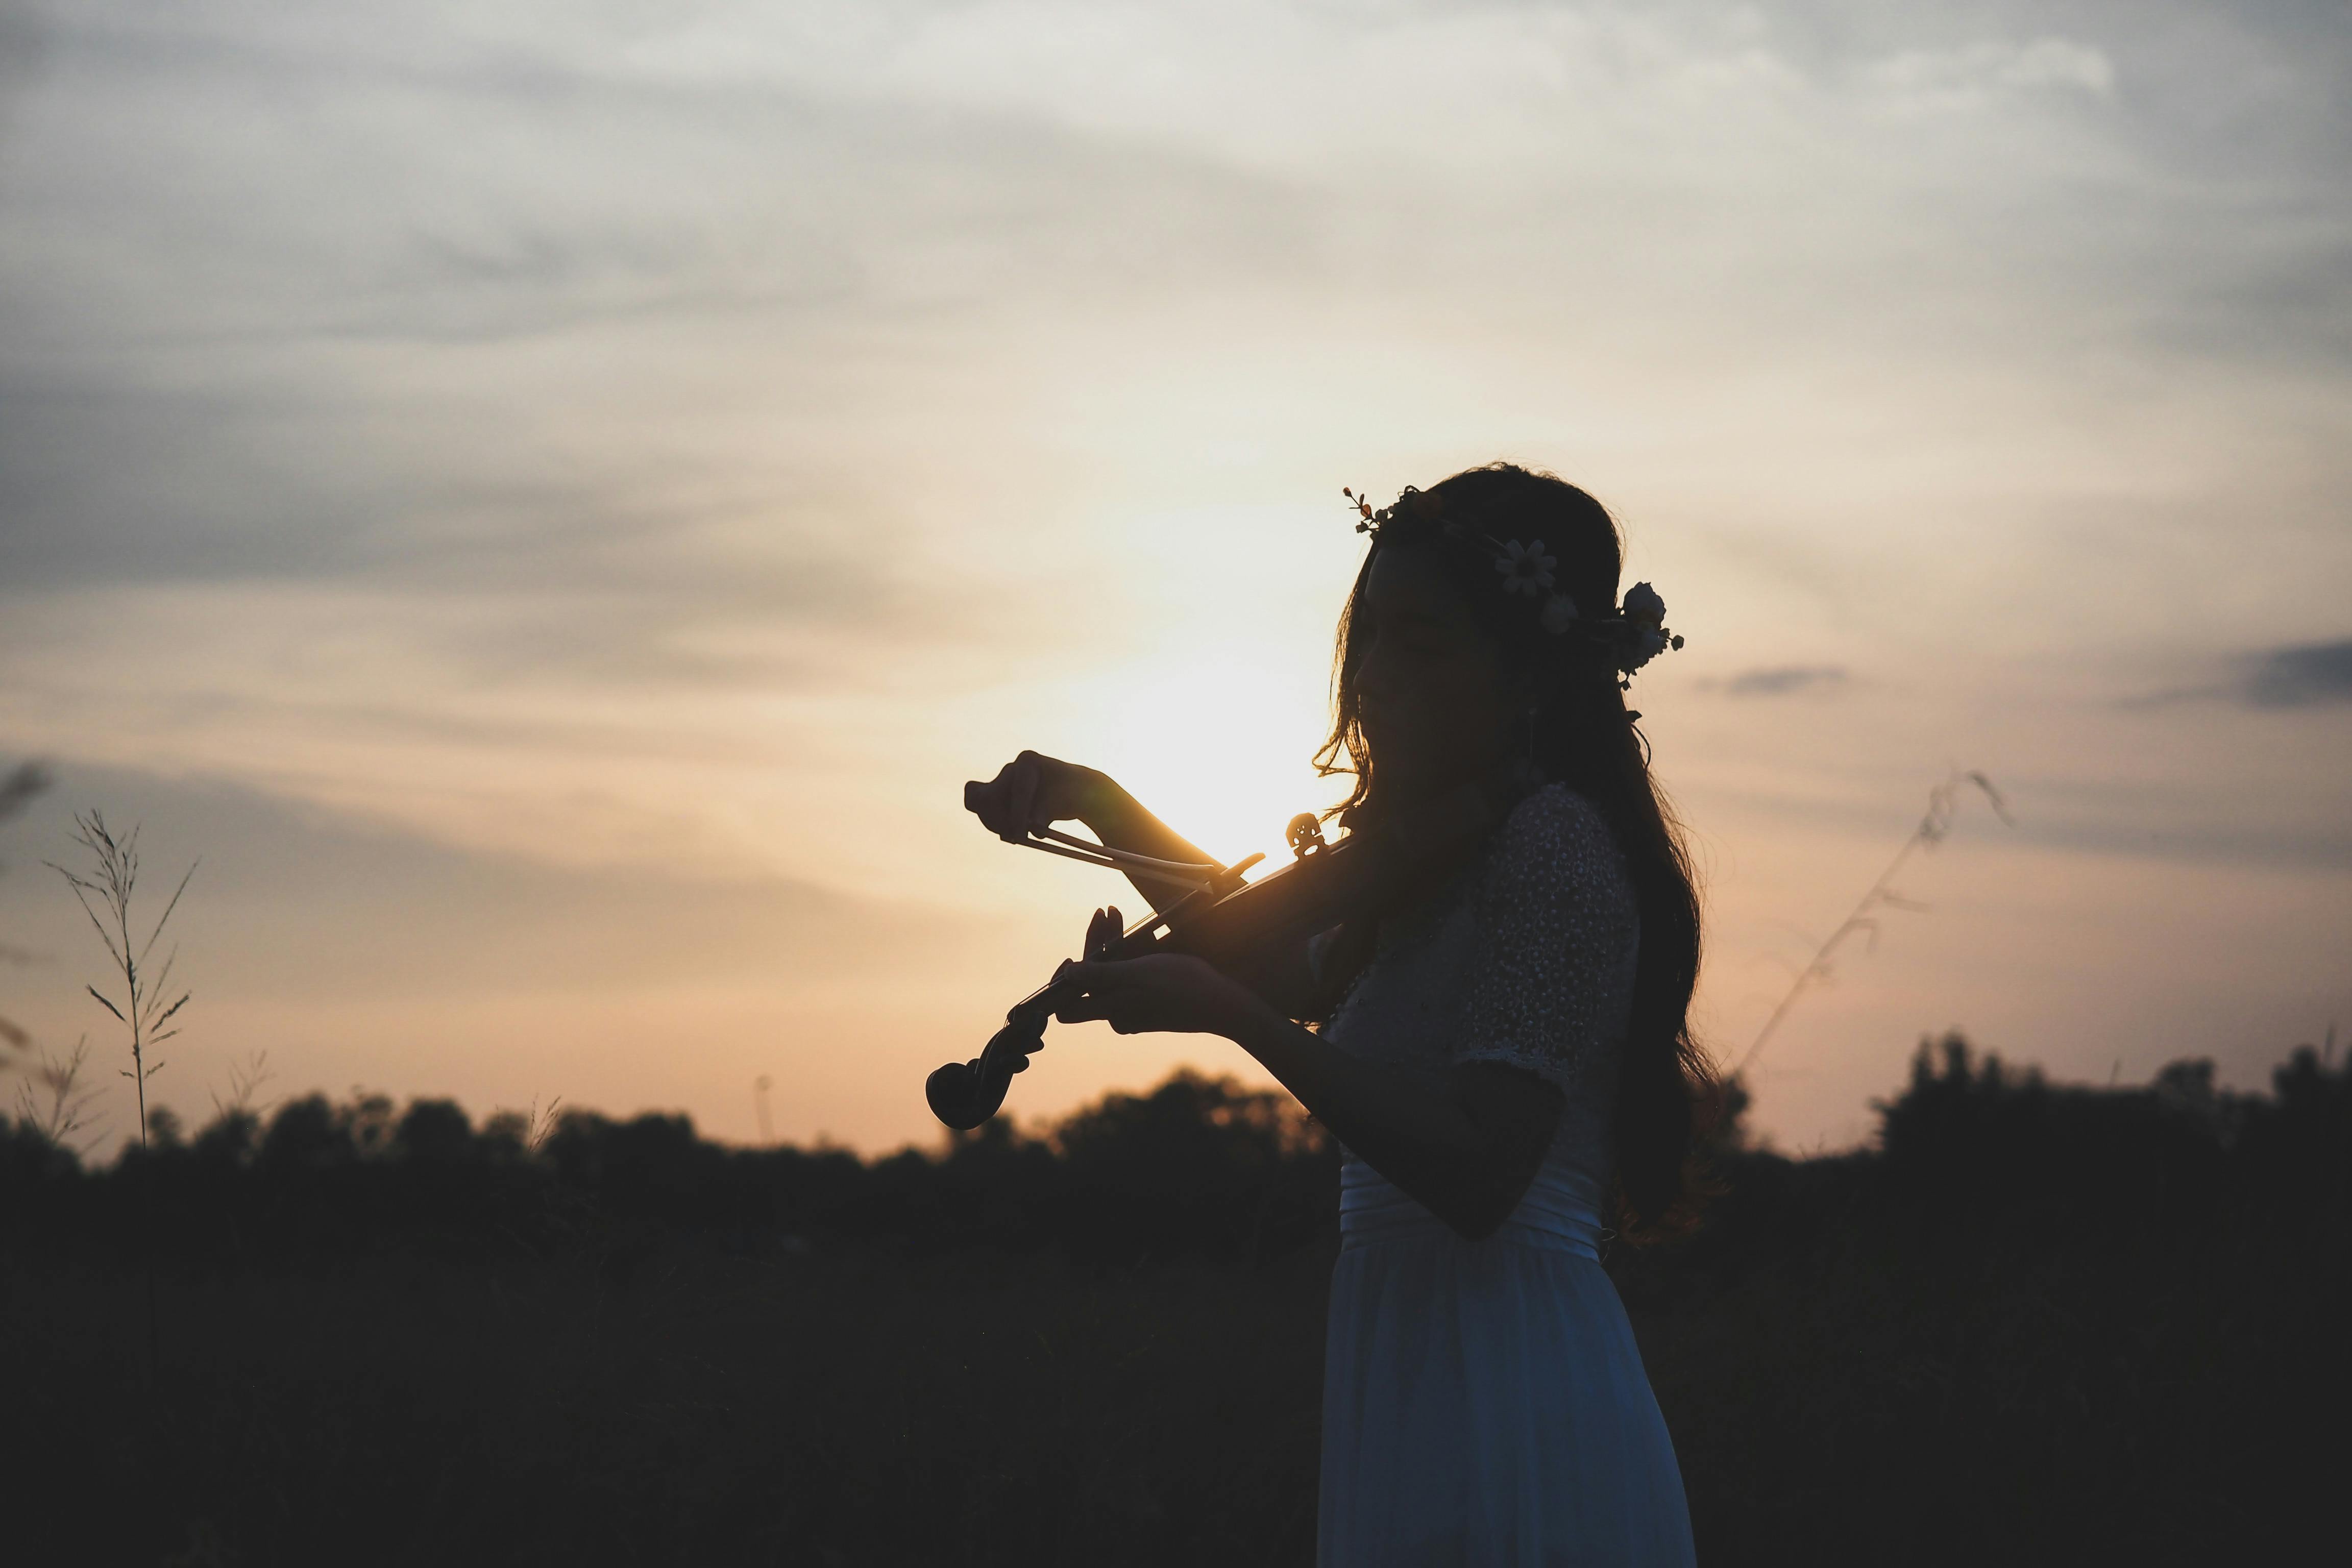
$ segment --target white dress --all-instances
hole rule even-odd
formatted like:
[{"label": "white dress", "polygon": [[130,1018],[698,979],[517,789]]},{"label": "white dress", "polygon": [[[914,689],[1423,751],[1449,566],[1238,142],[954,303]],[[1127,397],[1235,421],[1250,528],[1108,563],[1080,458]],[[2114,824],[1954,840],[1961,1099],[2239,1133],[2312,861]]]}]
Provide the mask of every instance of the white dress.
[{"label": "white dress", "polygon": [[1322,1568],[1510,1568],[1691,1564],[1694,1550],[1677,1463],[1621,1302],[1596,1254],[1612,1163],[1611,1112],[1631,1002],[1639,916],[1619,849],[1595,808],[1562,785],[1550,784],[1524,797],[1482,855],[1422,906],[1383,922],[1372,959],[1322,1034],[1347,1053],[1441,1071],[1454,1063],[1495,1060],[1530,1069],[1563,1090],[1566,1109],[1538,1175],[1510,1219],[1486,1240],[1468,1241],[1350,1153],[1342,1163],[1341,1251],[1333,1276],[1326,1357],[1318,1560]]}]

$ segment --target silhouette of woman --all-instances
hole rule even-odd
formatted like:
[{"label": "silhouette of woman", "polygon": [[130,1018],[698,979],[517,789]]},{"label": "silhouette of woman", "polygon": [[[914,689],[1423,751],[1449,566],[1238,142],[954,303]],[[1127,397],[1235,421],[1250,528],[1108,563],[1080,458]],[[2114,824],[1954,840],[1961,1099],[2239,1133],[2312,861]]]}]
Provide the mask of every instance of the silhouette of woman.
[{"label": "silhouette of woman", "polygon": [[[1333,1277],[1326,1358],[1318,1561],[1331,1567],[1689,1563],[1693,1549],[1677,1463],[1620,1301],[1597,1259],[1605,1218],[1630,1232],[1666,1227],[1683,1215],[1694,1113],[1712,1087],[1685,1023],[1699,952],[1698,909],[1677,827],[1654,786],[1622,680],[1672,639],[1656,595],[1639,584],[1617,608],[1622,542],[1608,512],[1583,491],[1549,476],[1498,464],[1464,472],[1377,513],[1360,506],[1372,542],[1339,624],[1335,723],[1318,764],[1356,779],[1342,817],[1354,829],[1479,783],[1508,813],[1482,844],[1399,903],[1307,941],[1258,992],[1179,954],[1066,965],[1060,1020],[1104,1019],[1121,1033],[1170,1030],[1220,1034],[1252,1052],[1342,1144],[1341,1251]],[[1002,836],[1074,817],[1112,846],[1171,860],[1208,861],[1101,773],[1025,752],[989,783],[967,785],[967,805]],[[1088,939],[1119,923],[1101,910]]]}]

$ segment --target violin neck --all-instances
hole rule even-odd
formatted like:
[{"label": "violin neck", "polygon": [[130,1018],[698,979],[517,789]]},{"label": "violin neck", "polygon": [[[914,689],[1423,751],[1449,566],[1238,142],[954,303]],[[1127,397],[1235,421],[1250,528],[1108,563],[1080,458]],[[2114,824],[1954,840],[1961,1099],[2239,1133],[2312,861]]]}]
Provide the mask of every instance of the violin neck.
[{"label": "violin neck", "polygon": [[[1278,950],[1350,920],[1377,916],[1451,868],[1486,837],[1500,817],[1495,803],[1477,786],[1465,786],[1403,819],[1369,826],[1330,847],[1302,855],[1290,864],[1221,900],[1202,896],[1188,900],[1120,939],[1120,957],[1160,949],[1192,953],[1239,977],[1274,957]],[[1164,935],[1150,928],[1164,924]]]}]

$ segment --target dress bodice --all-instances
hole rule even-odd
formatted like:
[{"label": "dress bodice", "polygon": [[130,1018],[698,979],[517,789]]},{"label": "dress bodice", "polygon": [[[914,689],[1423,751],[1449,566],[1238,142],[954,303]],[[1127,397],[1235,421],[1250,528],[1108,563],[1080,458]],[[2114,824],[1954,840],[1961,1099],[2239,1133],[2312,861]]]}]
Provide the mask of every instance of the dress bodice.
[{"label": "dress bodice", "polygon": [[1328,1568],[1424,1568],[1434,1563],[1541,1568],[1573,1563],[1631,1568],[1690,1568],[1695,1555],[1678,1465],[1622,1303],[1598,1258],[1612,1163],[1609,1127],[1631,1009],[1639,907],[1614,838],[1591,803],[1556,784],[1531,793],[1448,885],[1381,925],[1370,961],[1324,1029],[1338,1049],[1433,1072],[1479,1059],[1523,1067],[1562,1089],[1566,1108],[1545,1160],[1508,1219],[1478,1238],[1458,1232],[1363,1162],[1349,1158],[1341,1173],[1339,1233],[1325,1345],[1317,1561]]},{"label": "dress bodice", "polygon": [[[1549,784],[1525,796],[1479,854],[1421,902],[1381,921],[1372,957],[1321,1030],[1325,1038],[1351,1055],[1436,1072],[1471,1061],[1497,1061],[1529,1070],[1561,1089],[1566,1102],[1546,1158],[1546,1176],[1569,1177],[1596,1195],[1606,1189],[1612,1165],[1612,1115],[1631,1007],[1639,935],[1638,907],[1621,849],[1596,807],[1561,784]],[[1328,941],[1318,938],[1309,954],[1318,963]]]}]

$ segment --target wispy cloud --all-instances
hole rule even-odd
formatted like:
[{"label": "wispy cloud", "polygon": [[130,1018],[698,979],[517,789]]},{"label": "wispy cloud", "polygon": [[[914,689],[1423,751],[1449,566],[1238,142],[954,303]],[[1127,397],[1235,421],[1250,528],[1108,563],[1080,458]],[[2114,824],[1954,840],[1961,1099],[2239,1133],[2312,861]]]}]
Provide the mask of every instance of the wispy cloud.
[{"label": "wispy cloud", "polygon": [[1777,697],[1809,690],[1816,691],[1839,687],[1847,681],[1850,674],[1843,666],[1814,665],[1769,667],[1749,669],[1724,679],[1719,686],[1725,694],[1735,698]]},{"label": "wispy cloud", "polygon": [[2258,710],[2321,707],[2352,702],[2352,639],[2283,646],[2208,663],[2220,668],[2205,678],[2128,697],[2118,705],[2126,709],[2159,709],[2180,704],[2225,704]]},{"label": "wispy cloud", "polygon": [[2279,708],[2352,703],[2352,639],[2276,648],[2258,657],[2236,689],[2243,700],[2256,707]]}]

